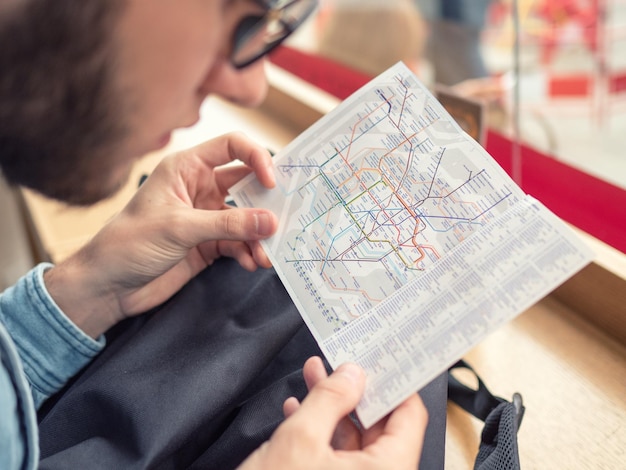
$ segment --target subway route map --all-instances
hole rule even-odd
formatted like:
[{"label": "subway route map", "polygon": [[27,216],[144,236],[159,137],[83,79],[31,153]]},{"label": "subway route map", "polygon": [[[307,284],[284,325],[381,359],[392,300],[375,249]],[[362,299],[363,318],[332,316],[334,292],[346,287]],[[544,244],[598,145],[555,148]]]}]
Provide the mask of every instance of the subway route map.
[{"label": "subway route map", "polygon": [[230,189],[237,206],[270,208],[279,218],[279,232],[262,244],[304,320],[333,368],[349,360],[365,367],[369,384],[356,412],[364,427],[368,427],[451,365],[490,332],[536,302],[590,261],[592,255],[560,219],[520,189],[478,143],[465,134],[439,103],[403,63],[398,63],[351,96],[294,140],[274,157],[277,188],[265,190],[251,175]]}]

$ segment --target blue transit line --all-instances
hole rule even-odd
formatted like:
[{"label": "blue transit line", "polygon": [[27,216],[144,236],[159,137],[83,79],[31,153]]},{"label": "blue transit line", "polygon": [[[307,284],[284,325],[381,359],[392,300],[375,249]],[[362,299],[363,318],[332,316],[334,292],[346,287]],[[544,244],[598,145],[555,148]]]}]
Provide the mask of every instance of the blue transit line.
[{"label": "blue transit line", "polygon": [[351,212],[354,216],[355,221],[359,224],[360,227],[364,227],[370,218],[372,223],[377,223],[376,219],[372,213],[372,211],[359,211],[357,212]]},{"label": "blue transit line", "polygon": [[[479,177],[485,170],[484,169],[477,173],[476,175],[472,176],[462,183],[455,189],[442,196],[430,196],[430,188],[429,190],[429,194],[417,203],[414,207],[418,207],[423,204],[429,199],[444,199],[450,196],[454,193],[468,184],[474,179]],[[431,189],[434,182],[434,178],[431,182]]]},{"label": "blue transit line", "polygon": [[393,220],[396,216],[398,214],[405,212],[404,208],[391,211],[393,210],[387,210],[384,212],[393,212],[393,213],[386,217],[385,222],[381,223],[377,221],[379,227],[387,227],[391,226],[395,227],[402,224],[403,221],[398,222],[394,222]]},{"label": "blue transit line", "polygon": [[322,265],[320,271],[320,275],[322,275],[326,266],[326,265],[329,260],[330,250],[332,250],[332,248],[334,244],[337,237],[332,237],[331,234],[328,234],[330,238],[330,241],[328,249],[326,255],[322,261]]},{"label": "blue transit line", "polygon": [[416,144],[415,144],[417,149],[419,150],[425,144],[431,141],[429,137],[426,137],[425,139],[420,142]]},{"label": "blue transit line", "polygon": [[[407,210],[403,207],[399,206],[397,207],[386,207],[383,209],[360,211],[352,211],[351,213],[355,215],[355,219],[363,226],[365,225],[361,221],[361,219],[357,219],[356,215],[364,214],[363,219],[369,216],[376,225],[374,229],[382,227],[391,226],[396,226],[401,224],[408,219],[412,217],[408,216],[401,221],[398,223],[391,220],[399,213],[403,213]],[[378,214],[387,212],[391,213],[390,216],[386,217],[385,222],[381,223],[378,220]]]},{"label": "blue transit line", "polygon": [[389,253],[394,251],[393,248],[389,249],[376,249],[370,244],[364,244],[365,239],[361,239],[354,247],[354,251],[360,255],[365,257],[358,260],[371,260],[373,259],[380,260],[389,254]]},{"label": "blue transit line", "polygon": [[346,207],[346,203],[344,199],[338,191],[337,191],[336,187],[328,177],[326,174],[321,171],[320,172],[319,177],[320,177],[327,187],[335,196],[339,204],[341,204],[344,208]]},{"label": "blue transit line", "polygon": [[377,212],[371,209],[369,210],[363,210],[355,211],[351,211],[352,214],[359,215],[363,215],[364,218],[368,216],[370,216],[374,221],[375,219],[374,213]]},{"label": "blue transit line", "polygon": [[381,89],[376,89],[375,92],[381,99],[389,105],[389,108],[387,112],[389,114],[391,114],[392,109],[392,105],[390,101],[387,99],[385,95]]},{"label": "blue transit line", "polygon": [[[415,221],[415,217],[411,215],[408,211],[406,216],[401,220],[395,223],[390,224],[396,226],[401,226],[407,222],[407,221],[411,221],[411,222]],[[402,210],[398,210],[398,212],[403,213],[407,212],[402,208]]]},{"label": "blue transit line", "polygon": [[[322,264],[320,271],[322,275],[327,264],[336,260],[330,257],[330,252],[334,245],[335,241],[347,234],[347,232],[356,230],[357,240],[353,242],[351,249],[355,249],[365,241],[370,241],[368,233],[366,233],[363,226],[359,224],[351,212],[346,209],[347,213],[351,215],[354,223],[337,234],[333,234],[327,231],[325,231],[330,241],[329,247],[323,260],[319,260]],[[394,243],[388,240],[375,240],[384,243],[388,243],[391,247],[379,260],[391,254],[396,252]],[[357,259],[356,261],[369,261],[366,259]],[[381,227],[379,223],[377,227]],[[394,224],[389,224],[393,226]]]},{"label": "blue transit line", "polygon": [[475,175],[472,176],[470,171],[470,177],[463,183],[453,190],[449,192],[444,196],[441,198],[445,198],[451,195],[460,189],[474,179],[479,177],[481,174],[485,172],[485,169],[483,169]]},{"label": "blue transit line", "polygon": [[390,263],[390,266],[391,270],[395,272],[396,279],[397,278],[403,279],[402,278],[406,279],[406,274],[400,269],[400,265],[395,263]]},{"label": "blue transit line", "polygon": [[[346,202],[346,205],[350,205],[354,204],[356,200],[360,199],[363,195],[371,193],[372,189],[381,184],[385,185],[387,184],[383,181],[376,181],[370,186],[365,186],[365,188],[358,194],[353,197],[353,198]],[[357,180],[360,184],[361,188],[364,184],[362,180],[358,178],[357,179]],[[374,200],[374,198],[372,195],[372,199]]]},{"label": "blue transit line", "polygon": [[413,145],[407,137],[407,141],[410,147],[408,152],[407,161],[406,165],[405,165],[403,173],[396,187],[401,189],[404,185],[404,181],[406,178],[408,173],[412,166],[412,161],[414,157],[415,153],[415,148],[414,150]]},{"label": "blue transit line", "polygon": [[[327,234],[330,239],[329,247],[323,260],[323,262],[320,270],[320,274],[323,274],[326,265],[329,261],[331,262],[336,260],[330,257],[330,252],[336,240],[344,236],[348,231],[353,231],[354,227],[353,225],[347,227],[343,230],[335,235],[328,233]],[[357,236],[359,231],[357,230]]]},{"label": "blue transit line", "polygon": [[[420,215],[419,218],[426,224],[430,227],[430,229],[436,232],[443,233],[448,232],[454,229],[458,225],[465,223],[469,225],[483,225],[479,222],[475,222],[474,219],[439,216]],[[430,223],[429,219],[443,219],[452,221],[456,221],[456,223],[452,224],[449,228],[445,229],[437,229]]]},{"label": "blue transit line", "polygon": [[[458,224],[462,223],[466,223],[472,225],[483,225],[479,222],[475,221],[512,195],[512,193],[508,193],[508,194],[497,201],[472,218],[455,217],[447,216],[429,215],[419,214],[418,217],[426,223],[428,223],[429,227],[434,231],[444,233],[442,232],[447,232],[455,228]],[[452,225],[447,229],[441,230],[436,229],[429,221],[429,219],[443,219],[453,221],[457,221],[457,223]],[[416,212],[420,212],[416,210]]]},{"label": "blue transit line", "polygon": [[[399,130],[404,116],[404,111],[407,100],[408,94],[409,88],[408,90],[408,85],[405,83],[400,79],[400,84],[404,89],[403,99],[401,108],[397,124],[396,124]],[[389,113],[391,113],[391,109],[390,107]]]},{"label": "blue transit line", "polygon": [[[383,99],[389,105],[389,109],[386,111],[385,115],[376,120],[362,132],[354,137],[350,142],[343,146],[335,149],[335,154],[323,162],[318,165],[301,165],[297,164],[289,165],[278,165],[278,168],[294,169],[299,168],[311,168],[318,169],[321,175],[323,167],[330,163],[334,158],[354,144],[378,125],[386,119],[390,119],[390,117],[393,106],[382,94],[379,94]],[[425,141],[417,145],[419,146],[423,144]],[[410,141],[409,143],[413,148],[413,145]],[[284,193],[288,195],[293,193]],[[300,189],[292,191],[296,192]],[[308,184],[312,179],[307,182]],[[306,184],[302,186],[303,188]]]},{"label": "blue transit line", "polygon": [[366,135],[369,131],[376,127],[379,123],[388,118],[388,114],[374,122],[372,126],[368,127],[368,129],[355,136],[350,142],[343,147],[336,149],[336,154],[321,165],[322,166],[326,165],[329,161],[351,146],[361,138]]},{"label": "blue transit line", "polygon": [[512,193],[508,193],[503,197],[495,202],[490,206],[488,207],[479,214],[472,219],[473,220],[474,220],[480,217],[489,211],[512,195]]},{"label": "blue transit line", "polygon": [[429,187],[427,195],[425,199],[429,198],[436,178],[438,173],[439,167],[446,149],[446,147],[442,147],[436,167],[433,173],[432,180]]}]

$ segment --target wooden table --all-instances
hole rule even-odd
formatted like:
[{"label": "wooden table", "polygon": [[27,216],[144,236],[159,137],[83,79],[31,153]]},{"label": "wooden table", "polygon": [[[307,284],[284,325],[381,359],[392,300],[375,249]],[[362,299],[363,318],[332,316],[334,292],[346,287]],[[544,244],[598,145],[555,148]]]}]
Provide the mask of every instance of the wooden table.
[{"label": "wooden table", "polygon": [[[551,297],[547,297],[511,322],[493,333],[466,355],[465,359],[472,364],[494,394],[510,400],[513,393],[519,391],[523,397],[526,410],[518,436],[520,458],[523,469],[624,469],[626,460],[626,347],[580,318],[578,314]],[[469,469],[477,451],[482,423],[454,405],[449,405],[446,452],[446,469]]]},{"label": "wooden table", "polygon": [[[521,462],[525,469],[626,469],[626,349],[624,342],[591,324],[577,309],[566,306],[576,304],[566,289],[565,297],[549,296],[488,337],[465,357],[483,378],[494,394],[508,398],[516,391],[522,394],[527,408],[519,436]],[[161,152],[150,155],[137,164],[129,182],[117,196],[90,208],[70,208],[44,199],[28,191],[24,192],[25,207],[32,223],[33,233],[45,257],[53,261],[60,261],[80,247],[114,214],[132,197],[141,175],[150,171],[166,153],[193,145],[216,135],[240,129],[270,149],[279,149],[336,103],[328,96],[279,72],[272,71],[272,94],[264,107],[257,110],[243,110],[217,99],[211,99],[204,106],[200,123],[192,129],[176,133],[170,145]],[[447,458],[446,469],[471,469],[478,447],[481,424],[451,404],[449,408],[446,450]],[[594,305],[600,305],[604,298],[616,298],[595,285],[592,292],[577,288],[583,296],[595,298]],[[626,319],[626,302],[611,303],[611,312],[622,325]],[[624,277],[617,276],[615,296],[626,293]],[[612,257],[618,265],[624,266],[623,254],[609,251],[608,259]],[[597,312],[606,310],[597,306]]]}]

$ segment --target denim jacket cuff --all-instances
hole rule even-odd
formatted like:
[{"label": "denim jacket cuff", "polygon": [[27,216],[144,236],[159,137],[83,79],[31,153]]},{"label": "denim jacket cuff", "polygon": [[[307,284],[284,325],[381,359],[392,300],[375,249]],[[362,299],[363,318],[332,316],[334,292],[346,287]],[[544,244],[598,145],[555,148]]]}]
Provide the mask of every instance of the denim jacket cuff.
[{"label": "denim jacket cuff", "polygon": [[35,403],[37,407],[47,398],[61,388],[70,378],[91,361],[103,348],[105,344],[104,336],[94,340],[79,329],[60,309],[49,294],[45,286],[43,276],[44,272],[53,266],[49,263],[42,263],[33,269],[2,295],[0,307],[0,315],[16,346],[24,366],[24,370],[31,386]]}]

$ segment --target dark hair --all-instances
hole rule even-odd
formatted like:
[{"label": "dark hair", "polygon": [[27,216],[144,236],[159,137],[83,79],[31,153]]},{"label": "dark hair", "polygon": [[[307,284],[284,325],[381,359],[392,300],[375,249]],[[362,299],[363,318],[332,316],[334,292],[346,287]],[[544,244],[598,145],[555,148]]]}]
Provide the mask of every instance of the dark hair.
[{"label": "dark hair", "polygon": [[[82,160],[81,156],[100,148],[123,133],[123,127],[115,120],[116,96],[113,90],[112,30],[124,0],[23,0],[0,13],[0,166],[9,182],[28,186],[50,196],[62,199],[71,198],[73,182],[62,183]],[[50,185],[67,187],[53,189]]]}]

